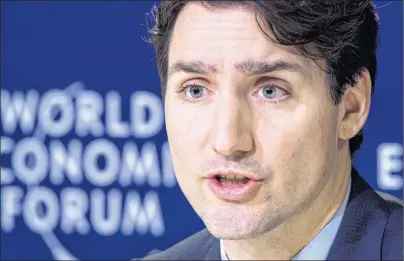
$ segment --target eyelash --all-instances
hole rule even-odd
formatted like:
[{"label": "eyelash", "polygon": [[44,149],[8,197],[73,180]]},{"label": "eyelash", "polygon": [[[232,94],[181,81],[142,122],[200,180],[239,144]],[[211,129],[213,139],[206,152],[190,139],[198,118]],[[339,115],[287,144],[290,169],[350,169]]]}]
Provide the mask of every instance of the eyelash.
[{"label": "eyelash", "polygon": [[[198,103],[202,100],[200,99],[190,99],[187,97],[185,92],[190,88],[195,87],[202,87],[204,90],[209,91],[206,87],[201,84],[192,83],[192,84],[181,86],[176,92],[180,94],[185,96],[183,100],[184,102],[189,103]],[[283,100],[290,96],[289,92],[287,91],[283,88],[273,83],[268,83],[262,85],[258,87],[258,91],[254,92],[254,94],[259,92],[261,90],[266,87],[271,87],[279,89],[285,93],[284,97],[280,99],[276,100],[265,100],[264,98],[264,102],[275,104],[282,101]]]}]

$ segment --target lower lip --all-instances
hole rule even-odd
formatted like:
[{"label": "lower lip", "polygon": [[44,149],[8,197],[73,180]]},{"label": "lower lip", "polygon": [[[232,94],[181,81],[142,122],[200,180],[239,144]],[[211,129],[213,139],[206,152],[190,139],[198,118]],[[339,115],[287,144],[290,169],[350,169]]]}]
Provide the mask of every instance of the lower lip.
[{"label": "lower lip", "polygon": [[247,183],[243,184],[224,184],[220,183],[218,179],[212,178],[208,180],[209,187],[214,194],[220,199],[238,201],[245,199],[251,196],[256,189],[260,186],[260,183],[257,181],[249,179]]}]

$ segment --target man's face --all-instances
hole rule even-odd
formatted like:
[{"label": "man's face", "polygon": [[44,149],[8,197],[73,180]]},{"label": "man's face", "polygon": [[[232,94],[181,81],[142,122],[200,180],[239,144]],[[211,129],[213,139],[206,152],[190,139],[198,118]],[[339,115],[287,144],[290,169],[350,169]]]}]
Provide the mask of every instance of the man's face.
[{"label": "man's face", "polygon": [[[182,10],[175,25],[169,49],[169,73],[165,100],[166,126],[175,171],[180,187],[191,204],[212,234],[225,239],[240,239],[256,237],[293,218],[310,205],[323,189],[335,172],[339,154],[338,142],[339,114],[338,107],[333,105],[330,99],[325,75],[313,62],[269,41],[258,26],[254,13],[246,8],[208,9],[197,3],[190,3]],[[218,178],[217,174],[226,175],[236,174],[245,179],[241,181],[228,181]]]}]

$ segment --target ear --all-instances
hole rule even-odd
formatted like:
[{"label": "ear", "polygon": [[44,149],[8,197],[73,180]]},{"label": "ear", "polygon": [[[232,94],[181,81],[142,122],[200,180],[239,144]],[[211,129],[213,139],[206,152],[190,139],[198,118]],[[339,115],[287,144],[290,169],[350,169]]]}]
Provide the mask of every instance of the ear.
[{"label": "ear", "polygon": [[370,108],[371,96],[371,79],[368,70],[364,69],[357,78],[357,82],[354,86],[348,87],[343,98],[340,105],[343,113],[340,127],[339,138],[343,140],[348,140],[355,136],[363,127],[367,119],[369,112]]}]

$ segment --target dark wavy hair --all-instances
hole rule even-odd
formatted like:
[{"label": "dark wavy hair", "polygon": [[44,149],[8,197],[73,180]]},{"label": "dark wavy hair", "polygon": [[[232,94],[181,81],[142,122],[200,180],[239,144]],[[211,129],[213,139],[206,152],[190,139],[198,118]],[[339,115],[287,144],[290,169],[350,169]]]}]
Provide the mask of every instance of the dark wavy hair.
[{"label": "dark wavy hair", "polygon": [[[268,0],[246,1],[229,1],[211,0],[209,1],[200,1],[206,8],[243,6],[251,8],[255,11],[257,22],[264,34],[268,36],[268,40],[287,46],[293,46],[301,54],[314,60],[318,59],[326,61],[326,71],[328,77],[330,96],[335,105],[339,104],[346,88],[353,86],[361,72],[365,69],[369,70],[373,95],[376,73],[376,53],[378,37],[379,23],[375,8],[370,0]],[[154,7],[151,14],[154,23],[150,30],[150,42],[154,45],[157,59],[157,65],[161,83],[162,95],[164,100],[166,90],[168,63],[168,50],[174,25],[180,12],[190,0],[163,0],[160,5]],[[351,156],[359,149],[363,141],[363,133],[361,129],[358,134],[349,140],[349,144]],[[271,37],[263,27],[268,28],[274,37]]]}]

